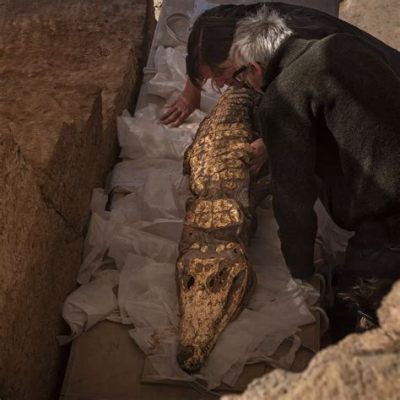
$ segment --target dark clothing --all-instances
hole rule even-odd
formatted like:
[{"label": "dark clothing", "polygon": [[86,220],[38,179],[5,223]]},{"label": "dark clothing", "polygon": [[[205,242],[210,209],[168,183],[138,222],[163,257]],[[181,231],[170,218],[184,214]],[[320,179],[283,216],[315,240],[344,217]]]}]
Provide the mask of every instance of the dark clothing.
[{"label": "dark clothing", "polygon": [[261,3],[246,5],[224,5],[213,8],[204,12],[202,15],[207,16],[226,17],[239,19],[248,15],[253,14],[265,4],[268,8],[276,10],[285,20],[289,28],[291,28],[296,36],[303,39],[321,39],[335,33],[346,33],[354,35],[365,40],[381,52],[400,77],[400,56],[399,52],[366,32],[342,20],[321,11],[305,7],[276,2],[266,3]]},{"label": "dark clothing", "polygon": [[[362,266],[367,264],[364,255],[374,252],[373,263],[383,272],[385,265],[395,265],[399,257],[399,252],[385,251],[389,247],[399,247],[400,239],[399,175],[400,163],[400,149],[396,155],[400,139],[399,118],[400,110],[399,83],[394,75],[400,76],[400,53],[376,38],[348,23],[323,12],[314,9],[281,3],[259,3],[248,5],[223,5],[207,11],[202,15],[239,19],[255,12],[265,4],[279,13],[298,39],[290,39],[269,65],[266,76],[268,89],[261,107],[261,116],[275,182],[275,210],[280,229],[283,253],[293,276],[303,278],[313,273],[313,246],[316,230],[316,221],[312,206],[317,195],[314,177],[324,184],[322,202],[338,226],[357,232],[351,240],[346,260],[354,264],[355,275],[361,275]],[[392,261],[388,263],[387,253]]]},{"label": "dark clothing", "polygon": [[307,40],[292,38],[282,45],[266,68],[266,85],[259,111],[263,137],[267,145],[273,182],[274,210],[279,227],[283,255],[294,277],[305,278],[313,273],[313,251],[317,225],[313,206],[317,197],[315,174],[327,189],[325,205],[335,223],[342,228],[356,232],[350,243],[359,248],[397,247],[400,243],[400,135],[400,80],[381,52],[367,42],[352,35],[335,34],[320,40]]}]

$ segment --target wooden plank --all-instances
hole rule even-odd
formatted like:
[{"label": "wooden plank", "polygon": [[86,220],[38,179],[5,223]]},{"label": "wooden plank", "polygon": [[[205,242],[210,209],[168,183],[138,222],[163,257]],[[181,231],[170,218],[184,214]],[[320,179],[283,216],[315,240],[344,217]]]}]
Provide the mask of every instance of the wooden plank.
[{"label": "wooden plank", "polygon": [[60,400],[151,400],[155,399],[170,400],[184,399],[191,400],[202,400],[215,399],[215,396],[205,393],[200,393],[193,388],[155,384],[151,385],[140,383],[144,362],[144,355],[130,337],[128,333],[129,327],[106,321],[97,325],[74,341],[63,385],[60,396]]},{"label": "wooden plank", "polygon": [[[243,372],[239,378],[237,384],[233,387],[224,384],[214,390],[219,393],[224,393],[235,392],[240,393],[244,391],[249,383],[256,378],[263,376],[265,373],[265,366],[261,363],[250,365],[246,366]],[[187,383],[180,381],[156,379],[155,375],[155,371],[148,359],[145,359],[142,377],[141,380],[144,383],[154,384],[155,383],[161,383],[166,385],[187,386]]]},{"label": "wooden plank", "polygon": [[[205,400],[218,398],[216,396],[203,391],[199,388],[188,387],[180,382],[156,382],[149,380],[145,384],[142,380],[142,373],[150,375],[148,368],[152,368],[146,362],[143,354],[128,334],[129,327],[105,321],[97,325],[77,338],[73,344],[62,390],[60,396],[60,400],[149,400],[159,398],[166,400],[186,399],[191,400]],[[257,364],[246,367],[237,385],[233,388],[222,386],[217,390],[222,393],[229,392],[242,392],[252,380],[263,375],[274,368],[261,364]],[[301,348],[296,355],[292,371],[299,371],[305,368],[314,353]],[[309,346],[315,341],[313,337],[317,331],[315,323],[309,326],[310,332],[306,336],[310,337]],[[288,346],[285,342],[280,348],[286,351]]]}]

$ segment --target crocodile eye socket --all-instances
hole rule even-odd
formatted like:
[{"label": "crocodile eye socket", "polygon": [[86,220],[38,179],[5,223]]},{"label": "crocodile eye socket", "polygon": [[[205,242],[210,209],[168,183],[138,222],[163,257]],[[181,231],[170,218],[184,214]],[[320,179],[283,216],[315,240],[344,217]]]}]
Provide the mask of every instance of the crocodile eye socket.
[{"label": "crocodile eye socket", "polygon": [[215,282],[214,278],[212,278],[209,282],[209,284],[208,284],[211,289],[213,287]]},{"label": "crocodile eye socket", "polygon": [[187,289],[189,289],[194,285],[195,281],[194,277],[190,275],[186,278],[186,285]]}]

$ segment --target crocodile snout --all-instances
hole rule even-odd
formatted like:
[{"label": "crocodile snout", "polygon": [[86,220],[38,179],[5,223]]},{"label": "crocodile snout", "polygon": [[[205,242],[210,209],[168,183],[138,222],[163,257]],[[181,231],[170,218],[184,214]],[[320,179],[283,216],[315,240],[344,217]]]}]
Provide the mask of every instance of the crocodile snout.
[{"label": "crocodile snout", "polygon": [[193,373],[199,371],[202,365],[201,360],[197,361],[196,361],[193,356],[194,356],[194,347],[189,345],[185,346],[179,346],[178,350],[177,359],[178,362],[182,369],[189,373]]}]

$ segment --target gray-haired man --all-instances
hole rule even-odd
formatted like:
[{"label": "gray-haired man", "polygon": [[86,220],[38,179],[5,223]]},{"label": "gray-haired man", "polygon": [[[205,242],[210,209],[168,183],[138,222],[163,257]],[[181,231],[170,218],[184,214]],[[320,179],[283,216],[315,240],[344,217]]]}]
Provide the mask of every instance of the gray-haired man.
[{"label": "gray-haired man", "polygon": [[306,278],[313,273],[313,247],[317,226],[313,207],[317,197],[316,176],[324,188],[324,205],[336,224],[345,229],[355,231],[346,252],[346,275],[351,277],[380,278],[393,281],[400,277],[400,80],[390,63],[377,48],[354,36],[346,34],[334,34],[320,40],[297,39],[279,16],[265,8],[253,16],[245,18],[238,23],[229,57],[240,67],[234,77],[249,83],[264,94],[259,110],[263,138],[268,149],[273,182],[274,209],[279,228],[283,255],[294,278]]}]

